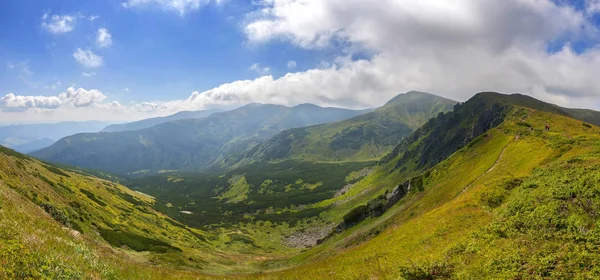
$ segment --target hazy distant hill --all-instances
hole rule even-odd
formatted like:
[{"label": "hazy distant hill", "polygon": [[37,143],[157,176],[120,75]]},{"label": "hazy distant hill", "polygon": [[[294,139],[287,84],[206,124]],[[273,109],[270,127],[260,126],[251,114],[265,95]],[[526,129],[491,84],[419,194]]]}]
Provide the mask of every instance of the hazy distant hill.
[{"label": "hazy distant hill", "polygon": [[204,110],[200,111],[182,111],[175,114],[163,117],[159,117],[140,120],[138,121],[121,124],[116,124],[110,125],[101,130],[101,132],[111,132],[132,131],[139,130],[151,127],[160,124],[171,121],[179,120],[184,119],[196,119],[203,118],[209,116],[214,113],[220,112],[220,110]]},{"label": "hazy distant hill", "polygon": [[356,116],[366,112],[361,111],[333,108],[325,108],[308,104],[304,104],[293,107],[263,104],[251,104],[232,111],[217,113],[203,119],[188,119],[168,122],[142,130],[110,133],[77,134],[60,140],[50,147],[34,153],[34,156],[50,161],[114,172],[120,174],[141,171],[157,171],[165,169],[198,169],[209,166],[226,156],[244,153],[257,144],[286,129],[338,121]]},{"label": "hazy distant hill", "polygon": [[91,132],[97,132],[109,124],[105,122],[91,121],[86,122],[64,122],[45,124],[24,124],[0,126],[0,145],[14,149],[23,152],[29,152],[49,146],[55,141],[64,137],[78,133]]},{"label": "hazy distant hill", "polygon": [[33,140],[33,141],[23,144],[11,147],[13,149],[16,151],[23,153],[28,153],[36,151],[50,146],[56,142],[56,141],[47,138],[43,138],[41,139]]}]

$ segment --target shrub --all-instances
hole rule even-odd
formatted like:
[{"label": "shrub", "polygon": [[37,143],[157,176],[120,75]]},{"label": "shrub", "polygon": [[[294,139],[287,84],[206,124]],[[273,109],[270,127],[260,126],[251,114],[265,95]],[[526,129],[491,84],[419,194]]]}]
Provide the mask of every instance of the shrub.
[{"label": "shrub", "polygon": [[65,173],[60,169],[56,167],[47,165],[42,165],[43,167],[49,171],[58,175],[66,177],[70,177],[71,176]]},{"label": "shrub", "polygon": [[453,266],[444,262],[438,263],[437,262],[432,264],[424,266],[417,266],[413,265],[409,266],[401,266],[399,270],[400,270],[400,276],[405,279],[416,280],[423,280],[446,279],[452,279],[453,271]]},{"label": "shrub", "polygon": [[353,209],[347,214],[343,217],[343,220],[347,227],[358,223],[364,219],[369,215],[369,208],[365,205],[361,205]]},{"label": "shrub", "polygon": [[54,219],[62,224],[67,227],[72,227],[72,225],[70,219],[66,213],[65,214],[64,210],[60,209],[55,206],[48,203],[43,203],[39,205]]},{"label": "shrub", "polygon": [[89,191],[84,189],[80,189],[81,192],[87,196],[87,197],[101,206],[107,206],[107,204],[101,200],[101,199],[97,197],[92,193]]},{"label": "shrub", "polygon": [[150,251],[160,253],[164,253],[170,250],[181,251],[182,250],[167,243],[159,240],[149,238],[132,233],[118,230],[113,230],[101,228],[99,230],[101,236],[110,244],[115,247],[119,247],[126,246],[135,251],[141,252],[142,251]]}]

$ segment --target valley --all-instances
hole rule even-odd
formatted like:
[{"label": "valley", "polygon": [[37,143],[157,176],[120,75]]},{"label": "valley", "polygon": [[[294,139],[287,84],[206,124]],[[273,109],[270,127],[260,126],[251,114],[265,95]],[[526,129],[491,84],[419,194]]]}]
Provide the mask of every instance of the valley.
[{"label": "valley", "polygon": [[[415,130],[405,136],[395,136],[397,143],[386,152],[364,156],[354,148],[354,156],[343,159],[324,160],[324,154],[293,148],[302,144],[282,145],[283,157],[271,158],[255,157],[251,160],[200,171],[186,169],[111,175],[109,169],[97,171],[61,164],[57,166],[5,148],[0,152],[0,239],[0,278],[30,278],[173,279],[273,279],[426,279],[433,276],[450,279],[543,277],[568,278],[597,277],[596,223],[599,206],[600,128],[556,106],[528,97],[487,92],[478,94],[462,104],[448,103],[441,111],[437,102],[425,103],[432,111],[426,121],[421,116],[415,125],[405,121],[394,125]],[[335,127],[352,127],[358,123],[375,124],[361,128],[370,136],[368,127],[376,127],[381,117],[369,117],[391,108],[384,108],[336,122],[305,128],[309,134]],[[273,133],[273,138],[264,142],[274,146],[280,136]],[[250,154],[263,149],[265,144],[257,144]],[[376,139],[382,139],[379,128],[374,128]],[[293,129],[284,135],[294,135],[298,129]],[[429,99],[435,96],[412,93]],[[549,122],[551,131],[544,128]]]}]

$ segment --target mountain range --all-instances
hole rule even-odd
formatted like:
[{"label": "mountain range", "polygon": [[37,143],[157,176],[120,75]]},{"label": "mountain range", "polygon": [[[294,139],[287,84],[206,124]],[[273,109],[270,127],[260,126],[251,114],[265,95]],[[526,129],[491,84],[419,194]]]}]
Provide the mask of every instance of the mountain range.
[{"label": "mountain range", "polygon": [[[381,108],[366,112],[303,105],[295,107],[253,104],[228,112],[216,113],[204,118],[172,121],[138,131],[80,134],[61,139],[64,151],[74,165],[79,152],[89,166],[100,163],[116,165],[110,168],[97,168],[122,174],[141,168],[166,170],[122,178],[97,171],[93,177],[85,169],[56,166],[0,146],[0,278],[205,279],[523,279],[535,278],[592,279],[600,277],[597,222],[600,211],[600,131],[597,120],[598,112],[564,108],[523,95],[480,92],[462,104],[429,94],[413,92],[397,96]],[[180,165],[162,153],[209,154],[205,159]],[[364,155],[352,141],[378,143],[382,152]],[[128,151],[140,152],[139,143],[151,148],[155,156],[131,161]],[[334,139],[343,139],[347,153],[329,159]],[[228,167],[192,170],[196,164]],[[361,127],[361,133],[340,134],[347,128]],[[288,137],[290,145],[274,140]],[[319,144],[318,151],[302,148]],[[186,146],[195,141],[204,143],[197,146]],[[279,151],[273,158],[268,151]]]},{"label": "mountain range", "polygon": [[167,122],[143,130],[105,133],[78,134],[61,139],[53,145],[31,154],[37,157],[49,161],[108,171],[120,174],[139,172],[156,172],[162,170],[197,170],[217,165],[219,161],[226,157],[234,157],[243,153],[254,146],[279,132],[287,129],[338,121],[362,114],[366,111],[331,108],[325,108],[309,104],[304,104],[293,107],[265,104],[250,104],[228,112],[214,113],[204,118],[179,120]]},{"label": "mountain range", "polygon": [[277,161],[290,159],[327,162],[336,161],[354,161],[377,160],[388,152],[403,139],[430,119],[441,113],[450,111],[457,102],[431,94],[413,91],[396,96],[381,107],[371,112],[345,120],[326,124],[283,131],[261,144],[252,149],[238,165],[258,161]]}]

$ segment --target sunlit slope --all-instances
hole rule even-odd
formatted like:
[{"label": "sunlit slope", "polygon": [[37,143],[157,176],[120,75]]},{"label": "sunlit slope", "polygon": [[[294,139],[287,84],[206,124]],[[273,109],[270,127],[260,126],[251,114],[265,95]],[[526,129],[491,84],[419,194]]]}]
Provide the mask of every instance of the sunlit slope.
[{"label": "sunlit slope", "polygon": [[214,250],[209,243],[210,235],[183,225],[152,209],[153,198],[137,193],[117,184],[51,166],[0,146],[0,279],[27,278],[72,279],[83,278],[106,279],[163,279],[175,270],[188,270],[221,272],[230,270],[233,266],[239,270],[245,257],[233,253],[225,255]]},{"label": "sunlit slope", "polygon": [[[378,279],[419,279],[436,276],[443,279],[520,278],[600,278],[598,243],[600,236],[597,223],[600,204],[600,128],[552,113],[517,107],[507,111],[505,121],[488,131],[431,169],[423,179],[422,191],[414,190],[381,218],[369,218],[346,233],[339,234],[322,245],[297,257],[298,268],[256,277],[263,279],[366,279],[374,277]],[[396,163],[388,164],[378,168],[395,168]],[[551,132],[544,131],[545,124],[551,125]]]}]

